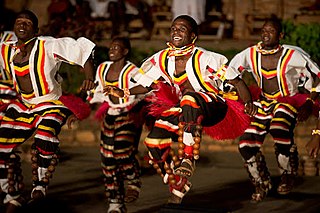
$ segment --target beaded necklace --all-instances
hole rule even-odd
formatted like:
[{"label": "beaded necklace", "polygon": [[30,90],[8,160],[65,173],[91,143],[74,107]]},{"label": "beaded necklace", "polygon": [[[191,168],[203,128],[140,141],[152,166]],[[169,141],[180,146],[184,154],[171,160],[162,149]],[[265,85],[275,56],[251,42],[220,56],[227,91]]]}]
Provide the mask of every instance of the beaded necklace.
[{"label": "beaded necklace", "polygon": [[193,50],[195,46],[195,44],[194,44],[197,38],[198,37],[195,37],[192,42],[192,43],[180,48],[174,46],[171,42],[167,42],[167,44],[169,51],[168,56],[182,56],[190,54]]},{"label": "beaded necklace", "polygon": [[27,45],[29,43],[35,39],[37,38],[35,37],[34,37],[30,39],[24,43],[18,46],[14,45],[9,45],[13,48],[16,49],[10,60],[10,62],[12,62],[14,58],[17,54],[21,52],[21,49]]},{"label": "beaded necklace", "polygon": [[282,47],[280,44],[277,46],[278,47],[270,50],[267,50],[263,49],[262,45],[262,41],[261,41],[255,46],[257,47],[257,51],[263,55],[269,55],[277,53]]}]

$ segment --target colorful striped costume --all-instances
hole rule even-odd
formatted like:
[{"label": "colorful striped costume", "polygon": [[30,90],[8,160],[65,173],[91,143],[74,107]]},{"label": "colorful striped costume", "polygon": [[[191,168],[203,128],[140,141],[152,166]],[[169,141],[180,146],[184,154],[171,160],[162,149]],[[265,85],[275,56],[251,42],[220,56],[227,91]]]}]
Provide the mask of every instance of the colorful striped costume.
[{"label": "colorful striped costume", "polygon": [[10,104],[0,117],[0,183],[3,191],[8,194],[4,202],[8,202],[13,199],[19,196],[18,184],[12,186],[11,191],[6,183],[8,182],[6,169],[10,160],[15,148],[24,142],[34,134],[34,144],[32,145],[35,151],[33,160],[35,169],[37,172],[33,179],[34,189],[43,190],[48,185],[48,167],[51,173],[52,171],[51,165],[56,165],[56,154],[58,150],[59,144],[58,134],[68,118],[72,113],[59,98],[63,95],[58,74],[60,64],[64,61],[83,66],[89,57],[95,45],[90,41],[84,38],[80,38],[77,40],[70,38],[63,38],[57,39],[50,37],[37,37],[29,58],[29,73],[32,81],[33,93],[29,94],[23,93],[19,88],[19,84],[16,79],[16,75],[13,60],[17,50],[14,45],[6,43],[1,44],[0,48],[1,52],[0,63],[1,65],[13,80],[13,84],[21,96],[21,100],[18,100]]},{"label": "colorful striped costume", "polygon": [[[178,129],[178,123],[181,119],[187,122],[193,122],[197,120],[197,117],[203,113],[208,113],[211,117],[204,115],[203,125],[211,126],[223,119],[226,112],[227,107],[224,101],[221,97],[217,96],[219,88],[221,82],[216,75],[222,73],[224,69],[224,64],[228,61],[225,57],[216,53],[207,51],[198,47],[195,47],[192,55],[189,59],[186,65],[186,75],[195,92],[191,92],[184,95],[180,94],[180,104],[162,113],[160,118],[156,121],[153,129],[145,140],[146,145],[153,150],[158,150],[159,157],[161,156],[164,150],[171,146],[173,139],[177,137]],[[135,76],[135,80],[140,84],[146,87],[148,87],[157,80],[162,79],[166,82],[180,91],[178,84],[179,78],[174,76],[175,64],[175,56],[169,57],[168,54],[169,50],[167,49],[158,52],[147,60],[142,66],[142,72]],[[188,130],[189,133],[193,131]]]},{"label": "colorful striped costume", "polygon": [[128,180],[128,187],[139,191],[141,186],[140,177],[140,168],[139,163],[136,158],[137,151],[143,124],[135,119],[141,109],[141,101],[145,95],[132,95],[126,98],[119,98],[119,103],[113,103],[109,96],[104,94],[103,91],[104,86],[109,85],[117,86],[122,89],[129,89],[137,85],[131,81],[132,76],[138,72],[138,69],[135,65],[128,61],[120,72],[118,81],[108,82],[105,80],[110,67],[113,62],[107,61],[102,63],[98,66],[95,80],[98,84],[89,103],[102,103],[101,107],[96,112],[103,110],[103,119],[101,123],[101,139],[100,144],[101,162],[102,169],[104,176],[105,190],[109,203],[124,203],[124,197],[125,193],[124,182]]},{"label": "colorful striped costume", "polygon": [[[187,178],[171,171],[180,167],[180,162],[187,158],[198,159],[199,155],[200,139],[202,131],[202,127],[212,127],[216,126],[224,120],[229,109],[225,99],[218,95],[224,78],[225,65],[228,61],[224,56],[198,47],[194,47],[190,57],[186,63],[185,72],[179,76],[175,75],[175,56],[169,56],[169,49],[162,50],[152,56],[143,63],[141,67],[140,73],[135,76],[135,80],[141,85],[145,87],[150,87],[154,82],[158,88],[154,92],[156,97],[152,100],[153,104],[148,108],[152,111],[156,109],[154,105],[165,105],[166,100],[172,103],[170,107],[161,112],[157,118],[153,127],[148,135],[145,139],[145,144],[149,150],[150,162],[162,177],[165,184],[169,184],[171,193],[181,198],[190,188],[190,182],[185,179]],[[179,141],[178,160],[176,154],[171,148],[172,143]],[[165,87],[169,87],[168,91],[163,92],[166,99],[163,103],[158,94]],[[184,91],[183,84],[186,82],[192,86],[193,91]]]},{"label": "colorful striped costume", "polygon": [[[301,48],[287,45],[283,45],[282,54],[277,64],[276,70],[271,72],[266,73],[261,65],[261,53],[257,51],[257,46],[255,45],[244,50],[238,54],[230,61],[229,70],[237,70],[241,71],[246,70],[252,74],[258,86],[263,89],[263,78],[270,79],[268,78],[277,77],[279,91],[274,94],[268,94],[262,90],[260,97],[254,104],[258,107],[258,112],[253,118],[250,125],[245,132],[240,138],[239,145],[239,149],[245,161],[251,165],[255,161],[255,157],[260,150],[265,138],[268,133],[272,135],[275,145],[276,153],[280,171],[287,174],[296,173],[297,161],[293,166],[292,162],[296,161],[297,157],[297,153],[294,143],[294,130],[299,107],[306,101],[307,95],[303,94],[299,94],[298,90],[300,86],[310,91],[312,87],[313,80],[311,72],[320,77],[320,71],[318,67]],[[250,173],[257,182],[261,178],[258,171],[251,169]],[[320,93],[320,87],[319,85],[314,89]]]}]

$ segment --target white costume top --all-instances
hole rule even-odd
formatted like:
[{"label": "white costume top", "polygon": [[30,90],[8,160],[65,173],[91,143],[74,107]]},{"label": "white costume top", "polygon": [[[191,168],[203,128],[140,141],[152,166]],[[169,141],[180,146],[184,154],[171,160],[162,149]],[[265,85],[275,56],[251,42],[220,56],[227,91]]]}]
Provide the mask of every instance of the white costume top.
[{"label": "white costume top", "polygon": [[[318,76],[320,76],[320,72],[319,68],[316,63],[311,60],[309,55],[300,48],[295,46],[287,45],[283,45],[282,55],[279,60],[276,68],[277,72],[277,78],[281,96],[283,97],[288,96],[292,96],[299,93],[298,88],[299,86],[304,86],[309,92],[312,88],[313,79],[311,76],[311,71]],[[226,76],[230,77],[230,72],[233,77],[235,72],[245,70],[252,73],[252,74],[259,87],[262,88],[262,84],[261,59],[261,54],[257,50],[257,45],[248,48],[239,53],[230,61],[229,66],[227,70]],[[316,91],[320,93],[320,84],[316,87]],[[301,80],[305,81],[301,85]]]},{"label": "white costume top", "polygon": [[[34,93],[32,97],[27,99],[22,96],[22,100],[30,104],[36,104],[50,100],[58,100],[62,94],[62,90],[57,76],[57,72],[62,62],[64,61],[71,64],[76,64],[83,67],[90,55],[95,45],[93,42],[83,37],[76,40],[68,37],[61,38],[45,37],[42,36],[37,38],[35,42],[29,58],[29,64],[30,76]],[[19,90],[14,69],[13,59],[18,50],[8,43],[4,43],[0,45],[2,53],[0,59],[0,65],[8,72],[12,75],[14,84],[19,92]]]},{"label": "white costume top", "polygon": [[[221,85],[225,70],[225,65],[227,62],[227,58],[220,54],[216,53],[197,47],[193,48],[192,56],[188,60],[186,64],[186,71],[189,81],[193,88],[197,92],[214,92],[218,93],[219,88]],[[173,82],[173,77],[175,69],[175,56],[168,56],[169,49],[165,49],[158,52],[152,56],[143,63],[141,67],[142,71],[134,77],[136,81],[140,84],[145,87],[149,87],[153,82],[157,80],[161,77],[168,83],[174,86],[176,86]]]},{"label": "white costume top", "polygon": [[[114,103],[110,100],[109,95],[105,95],[103,92],[103,88],[107,85],[113,84],[110,82],[106,82],[106,77],[112,63],[112,61],[105,61],[98,66],[96,74],[95,81],[99,84],[93,92],[93,96],[89,103],[98,103],[107,102],[110,107],[108,113],[110,114],[113,110],[112,114],[120,114],[115,112],[117,111],[121,112],[126,111],[125,107],[131,107],[143,99],[145,95],[131,95],[127,98],[119,98],[119,103]],[[132,77],[138,72],[139,68],[132,63],[127,61],[125,65],[120,72],[119,77],[117,82],[117,86],[121,89],[126,89],[124,88],[130,89],[138,84],[132,81]]]}]

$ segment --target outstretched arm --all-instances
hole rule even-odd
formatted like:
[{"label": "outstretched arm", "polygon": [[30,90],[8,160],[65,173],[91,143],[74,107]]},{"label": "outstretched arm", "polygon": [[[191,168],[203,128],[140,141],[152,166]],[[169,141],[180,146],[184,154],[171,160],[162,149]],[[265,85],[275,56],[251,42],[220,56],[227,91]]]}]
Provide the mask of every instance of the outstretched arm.
[{"label": "outstretched arm", "polygon": [[145,94],[152,90],[152,88],[146,87],[141,86],[143,85],[138,85],[136,86],[131,88],[127,90],[124,90],[114,86],[108,86],[104,88],[104,92],[107,96],[109,94],[119,98],[127,97],[131,95]]}]

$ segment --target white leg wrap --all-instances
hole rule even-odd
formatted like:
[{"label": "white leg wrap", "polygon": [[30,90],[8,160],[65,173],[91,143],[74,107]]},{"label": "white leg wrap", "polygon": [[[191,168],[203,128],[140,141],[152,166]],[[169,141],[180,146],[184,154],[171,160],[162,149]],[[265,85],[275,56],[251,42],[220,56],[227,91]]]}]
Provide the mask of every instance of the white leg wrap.
[{"label": "white leg wrap", "polygon": [[123,206],[123,204],[115,203],[110,203],[109,206],[107,213],[108,211],[108,213],[114,211],[121,213],[121,209]]},{"label": "white leg wrap", "polygon": [[248,168],[248,170],[249,172],[256,181],[259,182],[261,181],[261,176],[260,178],[259,171],[257,169],[256,157],[255,156],[251,157],[248,161],[246,161]]},{"label": "white leg wrap", "polygon": [[280,173],[282,174],[285,170],[289,175],[291,173],[291,169],[289,161],[289,157],[285,156],[286,155],[279,154],[277,159],[279,164]]},{"label": "white leg wrap", "polygon": [[45,177],[45,173],[46,173],[48,169],[47,168],[39,167],[38,170],[38,176],[39,180],[41,180]]},{"label": "white leg wrap", "polygon": [[33,198],[33,196],[32,196],[34,191],[37,190],[41,191],[45,197],[46,193],[46,187],[42,186],[37,186],[35,187],[34,187],[31,193],[31,198]]},{"label": "white leg wrap", "polygon": [[183,132],[183,143],[188,146],[191,146],[195,144],[192,134],[193,133]]}]

